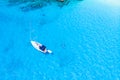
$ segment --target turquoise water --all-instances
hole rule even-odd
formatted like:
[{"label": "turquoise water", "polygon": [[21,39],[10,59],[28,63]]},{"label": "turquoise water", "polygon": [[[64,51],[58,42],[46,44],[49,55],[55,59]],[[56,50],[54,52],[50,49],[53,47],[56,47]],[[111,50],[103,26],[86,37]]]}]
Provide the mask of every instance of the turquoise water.
[{"label": "turquoise water", "polygon": [[[108,3],[104,3],[99,1],[93,1],[85,0],[81,2],[74,2],[62,8],[56,7],[55,5],[44,7],[44,8],[28,12],[21,12],[18,7],[19,6],[8,7],[4,5],[0,4],[0,37],[1,35],[0,42],[0,80],[120,80],[120,42],[120,36],[119,38],[120,30],[120,6],[112,5]],[[54,52],[52,55],[45,55],[38,51],[33,48],[29,40],[35,40],[45,45]]]}]

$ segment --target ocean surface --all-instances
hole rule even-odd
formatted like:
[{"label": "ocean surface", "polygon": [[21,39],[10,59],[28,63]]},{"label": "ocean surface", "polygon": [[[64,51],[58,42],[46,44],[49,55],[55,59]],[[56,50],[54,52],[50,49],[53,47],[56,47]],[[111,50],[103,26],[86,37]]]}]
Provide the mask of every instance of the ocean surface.
[{"label": "ocean surface", "polygon": [[[71,3],[61,8],[60,8],[55,5],[50,5],[36,10],[32,10],[27,12],[23,12],[19,9],[19,5],[11,6],[7,6],[5,1],[0,1],[0,58],[0,80],[120,80],[120,23],[120,0],[84,0],[82,1],[71,1]],[[53,54],[48,54],[46,55],[38,51],[30,44],[31,39],[37,41],[45,45],[49,49],[53,51]]]}]

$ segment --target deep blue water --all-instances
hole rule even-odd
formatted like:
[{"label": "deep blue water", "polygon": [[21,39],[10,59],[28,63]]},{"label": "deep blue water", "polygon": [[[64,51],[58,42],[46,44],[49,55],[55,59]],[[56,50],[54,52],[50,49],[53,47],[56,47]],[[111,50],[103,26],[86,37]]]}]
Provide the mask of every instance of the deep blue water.
[{"label": "deep blue water", "polygon": [[[8,7],[4,5],[0,4],[0,37],[1,35],[0,42],[0,80],[120,80],[120,36],[119,38],[120,32],[120,6],[111,5],[97,1],[85,0],[81,2],[74,2],[62,8],[59,8],[54,5],[45,7],[44,8],[24,13],[19,10],[18,6]],[[29,40],[35,40],[45,45],[54,52],[52,55],[45,55],[38,51],[33,48]]]}]

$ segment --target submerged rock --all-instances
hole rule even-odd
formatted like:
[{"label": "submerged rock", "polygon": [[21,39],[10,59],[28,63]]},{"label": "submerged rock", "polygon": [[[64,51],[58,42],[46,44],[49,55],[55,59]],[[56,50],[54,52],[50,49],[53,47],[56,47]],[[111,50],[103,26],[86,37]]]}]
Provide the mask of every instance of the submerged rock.
[{"label": "submerged rock", "polygon": [[[62,7],[69,4],[70,1],[73,1],[71,0],[8,0],[8,4],[9,6],[21,4],[23,4],[25,5],[19,8],[24,12],[28,11],[33,10],[44,7],[45,6],[52,4],[50,3],[55,3],[58,5],[56,6]],[[83,1],[81,0],[76,0],[79,1]]]},{"label": "submerged rock", "polygon": [[28,4],[25,6],[20,7],[20,9],[24,12],[36,9],[41,8],[46,5],[45,3],[37,2],[38,3],[34,2],[29,4]]}]

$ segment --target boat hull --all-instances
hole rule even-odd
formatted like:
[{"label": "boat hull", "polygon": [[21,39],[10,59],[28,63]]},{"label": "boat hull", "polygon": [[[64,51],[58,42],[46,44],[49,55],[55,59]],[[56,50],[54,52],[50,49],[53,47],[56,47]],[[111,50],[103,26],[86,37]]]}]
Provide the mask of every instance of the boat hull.
[{"label": "boat hull", "polygon": [[43,51],[40,49],[39,50],[39,46],[42,46],[42,44],[38,42],[34,41],[31,41],[32,46],[39,51],[40,51],[44,53],[52,53],[52,51],[51,50],[47,50]]}]

